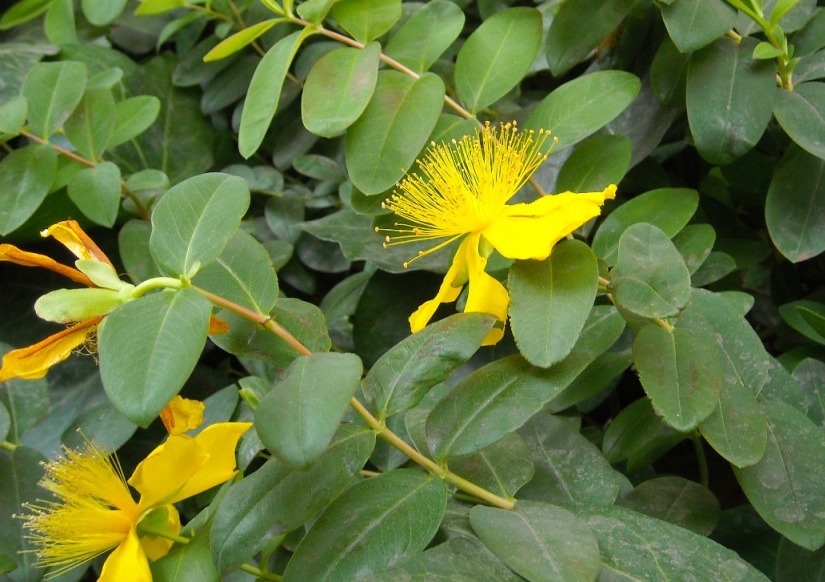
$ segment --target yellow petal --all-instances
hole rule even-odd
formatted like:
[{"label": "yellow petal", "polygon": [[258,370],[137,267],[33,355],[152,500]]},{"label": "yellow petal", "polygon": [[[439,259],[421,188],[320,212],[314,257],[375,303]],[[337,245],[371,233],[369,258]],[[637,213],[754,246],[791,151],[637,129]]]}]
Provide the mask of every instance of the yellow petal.
[{"label": "yellow petal", "polygon": [[75,220],[69,220],[57,223],[39,233],[44,237],[52,236],[60,242],[68,249],[79,259],[91,259],[113,265],[105,254],[83,230]]},{"label": "yellow petal", "polygon": [[447,303],[455,301],[458,297],[463,287],[463,282],[456,285],[456,281],[462,276],[466,266],[466,254],[464,250],[470,238],[474,238],[477,244],[477,236],[471,235],[461,243],[454,256],[452,264],[445,276],[436,297],[423,303],[409,318],[411,332],[415,333],[423,329],[429,322],[441,303]]},{"label": "yellow petal", "polygon": [[137,537],[136,532],[132,529],[129,534],[105,561],[100,575],[99,582],[121,582],[127,580],[131,582],[152,582],[152,577],[147,558]]},{"label": "yellow petal", "polygon": [[[467,247],[466,252],[467,269],[469,278],[468,289],[468,298],[463,312],[477,312],[493,314],[502,323],[506,322],[509,297],[507,290],[500,282],[485,272],[487,260],[479,254],[477,245]],[[494,327],[490,330],[481,345],[493,345],[502,339],[504,332],[503,325]]]},{"label": "yellow petal", "polygon": [[164,425],[170,435],[179,435],[189,430],[199,427],[203,422],[203,414],[205,407],[204,403],[197,400],[186,399],[176,395],[167,405],[160,414],[160,418]]},{"label": "yellow petal", "polygon": [[[147,534],[140,538],[141,547],[148,558],[153,561],[157,560],[166,555],[169,551],[174,543],[173,541],[167,538],[153,536]],[[174,535],[179,535],[181,528],[180,518],[178,512],[173,505],[168,505],[164,507],[167,513],[167,519],[163,530]]]},{"label": "yellow petal", "polygon": [[98,317],[80,322],[45,339],[31,346],[10,351],[3,356],[0,371],[0,382],[13,378],[32,379],[42,378],[48,372],[49,368],[68,358],[74,350],[85,342],[88,336],[94,332],[102,317]]},{"label": "yellow petal", "polygon": [[166,442],[154,449],[144,460],[139,463],[128,482],[133,487],[142,495],[138,505],[140,514],[152,508],[171,503],[176,496],[207,461],[209,457],[209,451],[203,450],[193,438],[183,435],[169,437]]},{"label": "yellow petal", "polygon": [[227,481],[237,474],[235,452],[236,446],[240,438],[253,424],[248,422],[227,422],[214,424],[207,427],[194,438],[201,450],[208,453],[208,459],[173,498],[171,502],[178,501],[195,495]]},{"label": "yellow petal", "polygon": [[30,267],[38,267],[53,271],[66,277],[78,283],[88,286],[95,286],[87,275],[76,269],[60,263],[45,255],[24,251],[10,244],[0,244],[0,261],[11,262],[20,265]]},{"label": "yellow petal", "polygon": [[513,259],[543,259],[547,257],[555,244],[591,219],[599,215],[604,201],[615,197],[616,186],[611,185],[602,192],[586,193],[577,193],[567,192],[543,197],[529,204],[518,204],[504,207],[506,214],[492,223],[483,230],[483,235],[503,256]]}]

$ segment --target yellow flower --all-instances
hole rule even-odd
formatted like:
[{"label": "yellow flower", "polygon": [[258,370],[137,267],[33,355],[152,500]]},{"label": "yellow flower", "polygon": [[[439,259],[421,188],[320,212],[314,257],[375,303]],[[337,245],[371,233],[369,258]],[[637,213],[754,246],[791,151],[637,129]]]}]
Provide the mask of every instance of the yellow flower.
[{"label": "yellow flower", "polygon": [[[234,452],[238,440],[252,423],[226,422],[211,425],[196,436],[174,435],[148,455],[137,467],[127,482],[116,458],[107,456],[91,443],[79,450],[66,449],[64,457],[46,465],[46,474],[39,484],[53,494],[56,499],[29,506],[31,513],[25,517],[25,525],[31,532],[29,539],[37,546],[38,566],[58,568],[56,573],[62,573],[114,548],[104,564],[99,580],[106,582],[128,580],[136,582],[152,581],[148,560],[157,560],[168,552],[181,528],[178,512],[172,504],[225,482],[237,473]],[[140,500],[135,502],[129,489],[130,484],[140,495]]]},{"label": "yellow flower", "polygon": [[493,249],[509,259],[546,259],[554,245],[600,213],[600,208],[606,199],[615,197],[615,184],[601,192],[583,193],[566,192],[540,198],[530,203],[507,204],[548,156],[542,149],[550,132],[519,131],[515,122],[492,127],[489,123],[476,135],[437,145],[433,143],[423,159],[418,162],[421,174],[409,174],[398,185],[398,189],[382,205],[405,221],[395,223],[393,229],[376,228],[376,232],[386,232],[385,246],[430,240],[439,242],[413,259],[429,254],[466,235],[457,250],[453,261],[435,298],[424,303],[408,318],[413,334],[425,327],[440,304],[456,300],[465,284],[469,287],[465,311],[491,313],[502,323],[490,331],[483,343],[489,345],[497,343],[503,336],[509,300],[507,289],[484,271]]},{"label": "yellow flower", "polygon": [[190,430],[195,429],[203,423],[203,416],[205,405],[201,401],[183,398],[178,395],[176,395],[161,412],[159,416],[167,431],[171,435],[178,435]]}]

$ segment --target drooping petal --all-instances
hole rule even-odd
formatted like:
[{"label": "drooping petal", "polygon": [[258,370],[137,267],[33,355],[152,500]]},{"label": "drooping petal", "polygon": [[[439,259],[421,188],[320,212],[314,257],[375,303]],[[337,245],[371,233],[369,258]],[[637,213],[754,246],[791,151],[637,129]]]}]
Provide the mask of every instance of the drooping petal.
[{"label": "drooping petal", "polygon": [[543,259],[547,257],[555,244],[589,220],[599,215],[604,201],[615,197],[616,186],[611,185],[602,192],[584,193],[567,192],[543,197],[531,203],[505,206],[502,217],[494,221],[483,230],[484,237],[504,256],[513,259]]},{"label": "drooping petal", "polygon": [[59,241],[79,259],[92,259],[112,265],[111,261],[105,254],[83,230],[75,220],[69,220],[57,223],[42,231],[41,236],[46,237],[51,236]]},{"label": "drooping petal", "polygon": [[[210,425],[198,434],[194,438],[200,449],[208,453],[208,459],[173,498],[171,502],[175,502],[195,495],[227,481],[237,474],[235,452],[236,446],[240,438],[253,424],[248,422],[226,422]],[[171,438],[187,438],[180,436]]]},{"label": "drooping petal", "polygon": [[94,333],[97,325],[103,318],[98,317],[80,322],[45,339],[31,346],[10,351],[3,356],[0,372],[0,381],[5,381],[12,378],[33,379],[43,378],[51,367],[68,358],[74,350],[85,342],[90,334]]},{"label": "drooping petal", "polygon": [[[147,534],[140,537],[140,543],[144,552],[149,559],[153,561],[157,560],[166,555],[174,544],[173,541],[167,538]],[[160,528],[165,532],[175,535],[179,535],[181,528],[180,515],[173,505],[167,505],[162,508],[165,512],[166,517],[165,522]]]},{"label": "drooping petal", "polygon": [[68,278],[78,283],[88,286],[94,286],[90,278],[78,270],[58,262],[48,256],[24,251],[10,244],[0,244],[0,261],[11,262],[22,266],[31,267],[40,267],[55,272]]},{"label": "drooping petal", "polygon": [[477,242],[477,237],[471,236],[463,241],[457,250],[452,263],[443,280],[436,297],[423,303],[409,318],[411,332],[416,333],[426,326],[436,311],[440,304],[452,302],[457,299],[465,283],[466,263],[466,256],[465,249],[469,239],[474,238]]},{"label": "drooping petal", "polygon": [[141,497],[138,505],[140,514],[152,508],[171,503],[188,482],[206,463],[210,455],[209,451],[203,450],[193,438],[183,435],[169,437],[166,442],[154,449],[135,469],[128,483],[140,493]]},{"label": "drooping petal", "polygon": [[152,582],[152,577],[147,557],[133,528],[123,541],[106,560],[103,566],[99,582],[121,582],[125,580],[132,582]]},{"label": "drooping petal", "polygon": [[[506,322],[509,297],[507,290],[500,282],[484,271],[488,260],[480,255],[477,244],[465,248],[468,275],[469,279],[468,288],[468,298],[463,312],[477,312],[493,314],[502,324]],[[494,326],[483,340],[482,345],[493,345],[499,342],[504,334],[504,326]]]},{"label": "drooping petal", "polygon": [[201,401],[183,398],[178,395],[176,395],[161,412],[159,416],[167,431],[171,435],[179,435],[189,430],[199,427],[203,422],[203,416],[205,405]]}]

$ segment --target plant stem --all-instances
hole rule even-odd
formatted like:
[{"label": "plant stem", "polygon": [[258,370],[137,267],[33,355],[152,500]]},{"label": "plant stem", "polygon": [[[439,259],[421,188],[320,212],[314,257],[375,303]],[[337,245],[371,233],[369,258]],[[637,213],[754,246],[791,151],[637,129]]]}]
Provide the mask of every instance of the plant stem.
[{"label": "plant stem", "polygon": [[706,489],[709,485],[709,472],[706,454],[704,448],[702,440],[697,431],[694,431],[691,437],[695,453],[696,453],[700,476],[700,482]]},{"label": "plant stem", "polygon": [[135,298],[140,297],[152,290],[164,288],[179,289],[184,286],[183,282],[179,279],[168,277],[156,277],[144,281],[135,287],[132,294]]},{"label": "plant stem", "polygon": [[139,532],[155,537],[167,539],[179,544],[186,545],[191,542],[191,538],[179,534],[175,534],[168,531],[151,528],[141,525]]},{"label": "plant stem", "polygon": [[[91,160],[85,158],[75,153],[27,131],[21,129],[20,134],[30,140],[40,144],[49,146],[57,153],[87,167],[92,168],[96,167],[97,163]],[[129,198],[142,218],[149,220],[150,216],[150,212],[127,186],[125,181],[121,180],[121,190],[127,198]]]},{"label": "plant stem", "polygon": [[265,571],[258,568],[249,564],[243,564],[238,568],[241,570],[255,576],[260,579],[274,581],[278,582],[283,580],[282,576],[274,573]]},{"label": "plant stem", "polygon": [[[422,454],[403,440],[369,412],[357,398],[353,397],[349,403],[352,407],[372,430],[380,437],[436,476],[490,505],[506,509],[512,509],[515,505],[515,501],[498,496],[453,473]],[[303,356],[308,356],[313,353],[286,330],[266,315],[260,314],[226,299],[194,286],[191,287],[216,305],[230,311],[262,326],[279,337]]]},{"label": "plant stem", "polygon": [[4,441],[0,441],[0,449],[5,450],[10,452],[14,452],[18,445],[6,440],[2,440]]}]

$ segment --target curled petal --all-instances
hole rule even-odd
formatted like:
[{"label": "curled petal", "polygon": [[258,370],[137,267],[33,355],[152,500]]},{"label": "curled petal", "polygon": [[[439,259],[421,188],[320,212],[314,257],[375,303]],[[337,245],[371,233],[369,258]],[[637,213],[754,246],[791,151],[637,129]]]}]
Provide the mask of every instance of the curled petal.
[{"label": "curled petal", "polygon": [[611,185],[602,192],[586,193],[577,193],[567,192],[543,197],[531,203],[505,206],[506,215],[495,221],[483,230],[484,237],[504,256],[513,259],[543,259],[547,257],[556,243],[599,214],[604,200],[614,198],[616,187]]},{"label": "curled petal", "polygon": [[464,250],[470,239],[474,239],[477,247],[478,236],[472,235],[463,241],[457,250],[452,263],[440,287],[436,297],[423,303],[409,318],[411,332],[415,333],[423,329],[428,323],[441,303],[447,303],[455,301],[458,297],[464,285],[463,275],[466,271],[466,254]]},{"label": "curled petal", "polygon": [[203,416],[205,405],[198,400],[186,399],[176,395],[161,412],[160,418],[165,427],[170,435],[179,435],[189,430],[197,428],[203,423]]},{"label": "curled petal", "polygon": [[60,242],[74,254],[79,259],[88,259],[95,260],[106,263],[112,266],[111,262],[105,254],[83,230],[75,220],[69,220],[57,223],[39,233],[44,237],[52,236]]},{"label": "curled petal", "polygon": [[134,529],[131,529],[128,535],[105,561],[100,575],[99,582],[119,582],[126,580],[133,582],[152,582],[152,577],[147,558]]},{"label": "curled petal", "polygon": [[90,287],[94,285],[87,275],[76,269],[60,263],[45,255],[23,251],[12,245],[8,244],[0,244],[0,261],[11,262],[20,265],[30,267],[40,267],[55,272],[68,278],[76,282]]},{"label": "curled petal", "polygon": [[103,318],[97,317],[88,320],[82,321],[31,346],[10,351],[3,356],[0,372],[0,381],[5,381],[12,378],[33,379],[43,378],[51,367],[64,360],[79,346],[85,342],[89,335],[95,332],[96,327]]},{"label": "curled petal", "polygon": [[166,442],[156,448],[137,466],[128,482],[141,496],[138,507],[140,513],[171,503],[190,480],[208,460],[209,452],[201,449],[193,438],[182,435],[169,437]]},{"label": "curled petal", "polygon": [[[502,323],[506,322],[509,297],[507,290],[500,282],[485,272],[487,260],[478,253],[478,245],[467,247],[466,252],[467,269],[469,278],[468,291],[468,297],[464,311],[487,313],[494,315]],[[482,345],[493,345],[499,342],[504,334],[504,325],[493,327],[482,342]]]}]

